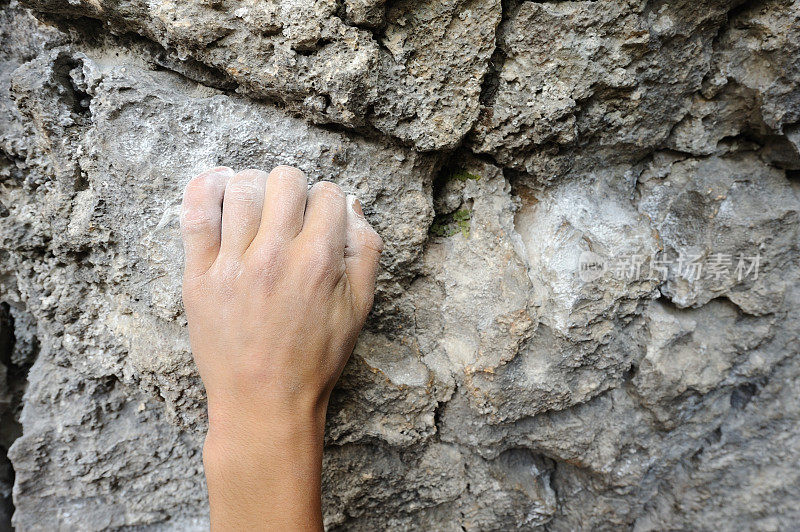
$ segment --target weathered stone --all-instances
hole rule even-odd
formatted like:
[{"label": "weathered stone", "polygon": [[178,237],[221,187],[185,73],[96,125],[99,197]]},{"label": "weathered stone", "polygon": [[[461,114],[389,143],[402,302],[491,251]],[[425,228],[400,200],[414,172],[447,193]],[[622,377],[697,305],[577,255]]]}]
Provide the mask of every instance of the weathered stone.
[{"label": "weathered stone", "polygon": [[[176,220],[183,186],[195,172],[221,163],[238,169],[290,164],[302,167],[311,182],[330,178],[357,195],[386,244],[375,307],[329,404],[324,463],[324,516],[328,529],[530,530],[793,529],[798,518],[800,327],[800,138],[798,5],[790,0],[687,2],[518,2],[459,0],[428,2],[367,0],[142,2],[24,0],[47,26],[15,2],[0,2],[0,414],[0,447],[14,446],[0,468],[0,497],[13,487],[16,529],[206,529],[208,521],[200,454],[206,422],[204,392],[189,351],[180,296],[182,253]],[[703,265],[687,271],[688,257]]]},{"label": "weathered stone", "polygon": [[718,144],[725,138],[744,134],[756,138],[766,138],[770,141],[766,151],[770,158],[775,158],[779,166],[797,169],[800,165],[800,148],[796,124],[800,118],[800,71],[795,60],[800,50],[800,7],[794,2],[749,3],[733,17],[714,42],[711,68],[704,79],[702,90],[694,96],[690,111],[676,126],[669,140],[670,147],[698,155],[716,153]]},{"label": "weathered stone", "polygon": [[22,421],[25,432],[9,453],[16,473],[14,526],[20,530],[70,529],[101,530],[154,524],[167,521],[176,529],[186,530],[207,528],[206,498],[201,459],[202,434],[182,431],[166,421],[164,409],[158,401],[124,385],[113,377],[93,379],[68,366],[56,365],[46,348],[31,370]]},{"label": "weathered stone", "polygon": [[574,166],[579,171],[612,162],[634,162],[667,138],[672,128],[688,112],[692,94],[698,91],[710,66],[714,36],[725,21],[726,12],[741,1],[725,0],[700,4],[688,1],[655,3],[632,1],[522,2],[512,12],[499,31],[499,60],[496,86],[484,106],[470,143],[475,151],[491,155],[503,164],[526,171],[544,181],[562,177]]},{"label": "weathered stone", "polygon": [[723,158],[688,159],[669,154],[657,157],[655,168],[646,170],[639,178],[640,210],[649,218],[663,248],[662,260],[668,272],[661,292],[678,306],[702,306],[717,297],[727,297],[747,313],[757,315],[776,312],[782,304],[787,284],[786,269],[798,255],[800,248],[798,225],[800,214],[798,189],[786,179],[784,171],[766,166],[752,152]]},{"label": "weathered stone", "polygon": [[380,27],[385,21],[385,6],[386,0],[345,0],[345,10],[347,21],[357,26],[376,27]]},{"label": "weathered stone", "polygon": [[395,1],[387,11],[382,35],[346,23],[347,18],[360,25],[375,26],[384,24],[383,2],[345,2],[345,21],[340,16],[340,2],[301,0],[278,2],[271,0],[250,0],[246,2],[175,2],[170,0],[155,4],[144,2],[33,0],[25,3],[35,10],[59,17],[85,17],[103,22],[115,33],[135,32],[154,41],[182,58],[190,57],[222,72],[239,84],[243,93],[280,101],[318,123],[335,123],[353,127],[371,124],[380,130],[408,142],[422,150],[452,148],[465,136],[477,118],[481,85],[494,45],[494,32],[501,15],[500,1],[450,0],[443,2]]}]

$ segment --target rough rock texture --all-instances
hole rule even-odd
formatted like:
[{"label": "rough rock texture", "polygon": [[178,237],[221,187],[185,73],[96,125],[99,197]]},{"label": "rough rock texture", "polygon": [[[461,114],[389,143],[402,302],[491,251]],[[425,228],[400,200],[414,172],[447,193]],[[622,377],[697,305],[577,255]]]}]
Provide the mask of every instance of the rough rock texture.
[{"label": "rough rock texture", "polygon": [[[221,71],[245,93],[282,102],[316,122],[340,124],[353,127],[371,125],[384,132],[407,141],[422,150],[452,148],[463,138],[477,118],[481,86],[495,42],[495,31],[501,16],[500,0],[449,0],[438,2],[398,1],[387,7],[381,2],[346,2],[344,6],[334,0],[278,0],[167,1],[156,4],[141,1],[119,2],[115,0],[59,1],[30,1],[30,7],[63,20],[87,18],[103,21],[114,34],[136,33],[174,51],[180,59],[189,57]],[[381,27],[380,35],[372,34],[373,27]]]},{"label": "rough rock texture", "polygon": [[179,289],[182,264],[177,218],[182,188],[194,173],[219,163],[237,168],[296,164],[313,180],[332,179],[358,195],[386,243],[375,308],[330,403],[324,463],[324,511],[327,528],[354,530],[794,529],[800,516],[800,7],[796,1],[599,1],[225,0],[0,0],[0,451],[0,530],[12,520],[18,530],[203,529],[208,521],[200,454],[206,421],[204,392],[189,353]]}]

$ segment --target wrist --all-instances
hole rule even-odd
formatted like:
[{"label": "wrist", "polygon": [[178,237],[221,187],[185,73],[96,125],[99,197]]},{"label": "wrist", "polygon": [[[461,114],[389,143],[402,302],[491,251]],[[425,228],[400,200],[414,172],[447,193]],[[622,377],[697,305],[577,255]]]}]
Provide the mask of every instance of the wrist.
[{"label": "wrist", "polygon": [[315,421],[324,423],[331,390],[319,389],[315,386],[303,386],[291,383],[283,384],[264,379],[237,379],[232,382],[216,382],[212,390],[207,388],[207,404],[209,427],[239,427],[246,421],[248,426],[254,422],[269,424],[295,424]]},{"label": "wrist", "polygon": [[319,404],[308,402],[277,403],[237,405],[227,402],[208,401],[209,426],[204,447],[204,459],[222,459],[228,454],[240,455],[244,452],[254,454],[271,449],[300,448],[323,446],[326,407],[328,403]]}]

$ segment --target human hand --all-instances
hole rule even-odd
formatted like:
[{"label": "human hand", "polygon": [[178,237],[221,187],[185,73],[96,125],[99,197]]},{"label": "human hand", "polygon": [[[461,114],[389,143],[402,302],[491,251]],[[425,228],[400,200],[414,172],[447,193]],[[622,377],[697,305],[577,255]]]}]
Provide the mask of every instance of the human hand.
[{"label": "human hand", "polygon": [[357,199],[346,195],[334,183],[320,182],[308,189],[305,176],[295,168],[280,166],[268,175],[256,169],[234,173],[230,168],[217,168],[194,177],[185,190],[181,222],[186,258],[183,293],[193,354],[208,395],[209,428],[204,453],[213,526],[231,527],[317,528],[322,525],[319,507],[319,473],[325,412],[331,391],[344,366],[371,307],[382,241],[364,217]]}]

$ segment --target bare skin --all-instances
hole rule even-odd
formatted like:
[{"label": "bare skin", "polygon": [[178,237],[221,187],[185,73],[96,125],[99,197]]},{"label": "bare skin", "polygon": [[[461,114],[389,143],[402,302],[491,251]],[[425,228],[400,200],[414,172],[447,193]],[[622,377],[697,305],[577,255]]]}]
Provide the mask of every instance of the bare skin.
[{"label": "bare skin", "polygon": [[294,167],[276,167],[269,175],[256,169],[234,173],[230,168],[217,168],[196,176],[185,188],[181,224],[186,258],[183,293],[193,354],[208,395],[209,428],[203,454],[209,497],[212,530],[321,530],[321,462],[325,416],[329,397],[371,308],[382,241],[363,216],[359,202],[331,182],[318,182],[309,191],[305,176]]}]

